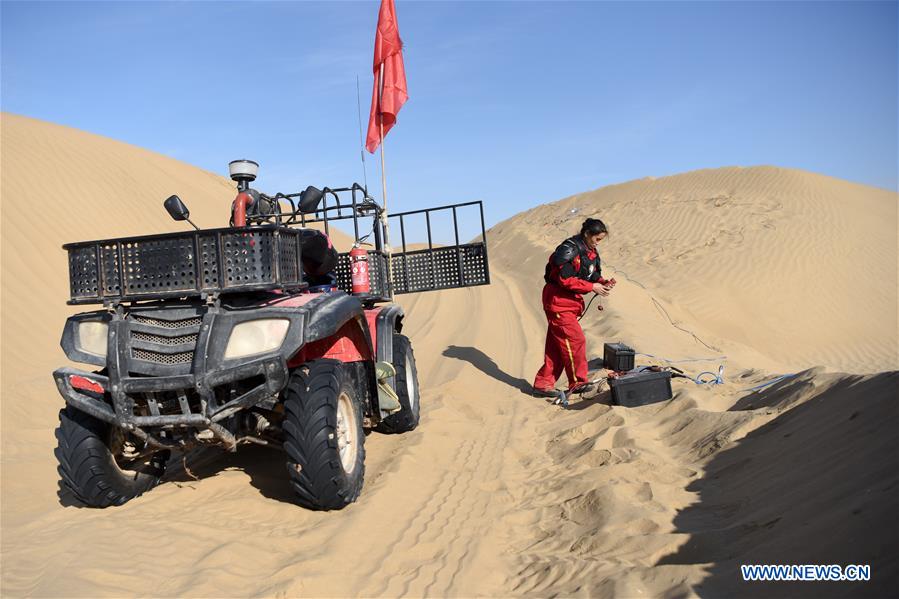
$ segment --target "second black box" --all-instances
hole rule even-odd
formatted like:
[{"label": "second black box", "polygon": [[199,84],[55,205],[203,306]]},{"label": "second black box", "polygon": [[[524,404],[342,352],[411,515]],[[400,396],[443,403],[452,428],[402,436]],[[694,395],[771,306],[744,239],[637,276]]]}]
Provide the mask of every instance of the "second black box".
[{"label": "second black box", "polygon": [[619,372],[625,372],[634,369],[635,350],[622,343],[605,343],[604,348],[603,365],[606,369]]}]

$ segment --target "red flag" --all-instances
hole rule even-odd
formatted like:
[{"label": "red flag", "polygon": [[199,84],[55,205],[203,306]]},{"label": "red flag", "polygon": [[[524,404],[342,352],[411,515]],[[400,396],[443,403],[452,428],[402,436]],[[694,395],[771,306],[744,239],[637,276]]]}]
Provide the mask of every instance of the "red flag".
[{"label": "red flag", "polygon": [[[399,36],[394,0],[382,0],[381,4],[375,41],[373,70],[375,77],[369,124],[367,134],[366,149],[373,154],[381,142],[381,126],[383,123],[383,135],[385,136],[395,123],[397,114],[408,98],[402,51],[402,42]],[[379,95],[379,82],[383,66],[383,86]]]}]

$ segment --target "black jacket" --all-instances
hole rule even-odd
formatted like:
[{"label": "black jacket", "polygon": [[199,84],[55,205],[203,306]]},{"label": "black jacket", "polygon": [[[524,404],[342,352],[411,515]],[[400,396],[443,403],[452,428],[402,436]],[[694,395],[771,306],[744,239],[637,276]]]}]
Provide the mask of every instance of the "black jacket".
[{"label": "black jacket", "polygon": [[[576,235],[560,243],[551,256],[546,266],[544,278],[547,283],[557,283],[554,274],[560,279],[566,279],[573,276],[591,283],[597,282],[601,277],[601,263],[599,253],[588,249],[581,235]],[[594,257],[589,257],[592,252]]]}]

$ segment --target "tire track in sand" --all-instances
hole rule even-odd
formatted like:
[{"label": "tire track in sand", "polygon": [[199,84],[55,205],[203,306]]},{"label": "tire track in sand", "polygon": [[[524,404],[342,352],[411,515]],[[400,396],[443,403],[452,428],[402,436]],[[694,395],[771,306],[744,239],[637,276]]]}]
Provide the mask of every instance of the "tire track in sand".
[{"label": "tire track in sand", "polygon": [[[434,492],[430,494],[429,498],[407,525],[381,553],[379,559],[374,560],[373,566],[365,577],[366,580],[374,580],[382,565],[391,559],[391,555],[406,539],[409,534],[415,535],[409,544],[413,547],[417,546],[421,539],[428,531],[445,507],[454,490],[459,485],[460,472],[453,472],[447,468]],[[383,596],[389,587],[392,579],[388,576],[372,593],[366,590],[360,593],[364,596]],[[470,460],[475,444],[471,439],[463,444],[466,460]],[[439,491],[444,488],[443,494]]]},{"label": "tire track in sand", "polygon": [[[446,470],[431,497],[421,506],[406,506],[405,512],[415,514],[410,523],[392,539],[365,578],[373,582],[359,590],[363,596],[429,596],[465,593],[464,587],[479,580],[471,574],[487,562],[489,571],[506,574],[506,570],[493,551],[489,560],[477,560],[481,543],[499,523],[498,514],[491,507],[498,493],[506,491],[503,482],[504,452],[512,437],[513,430],[520,426],[519,408],[522,398],[518,390],[480,370],[476,363],[465,360],[444,364],[443,350],[454,344],[470,346],[491,358],[512,357],[514,369],[520,369],[524,357],[503,353],[511,346],[524,348],[527,336],[521,318],[527,311],[515,287],[508,284],[500,274],[496,284],[477,293],[466,293],[465,302],[446,302],[423,295],[413,298],[414,309],[407,312],[428,314],[430,322],[453,319],[464,322],[460,308],[468,318],[466,330],[457,330],[415,339],[419,354],[439,356],[432,370],[423,372],[423,382],[430,375],[445,376],[448,371],[457,371],[460,382],[473,382],[476,386],[448,383],[439,419],[426,421],[429,435],[451,435],[465,438],[452,460],[443,466]],[[497,319],[495,310],[485,311],[482,307],[498,303],[513,306]],[[410,326],[410,333],[433,330],[427,321]],[[411,550],[393,556],[400,546]]]}]

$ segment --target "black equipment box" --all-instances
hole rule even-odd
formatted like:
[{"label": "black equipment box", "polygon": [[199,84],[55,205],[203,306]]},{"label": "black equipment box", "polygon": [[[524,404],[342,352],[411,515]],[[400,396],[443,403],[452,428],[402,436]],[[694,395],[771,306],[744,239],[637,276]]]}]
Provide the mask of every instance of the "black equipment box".
[{"label": "black equipment box", "polygon": [[635,350],[622,343],[604,343],[604,356],[603,365],[606,369],[619,372],[626,372],[634,369],[634,362]]},{"label": "black equipment box", "polygon": [[609,383],[611,391],[612,403],[627,407],[635,407],[668,400],[672,398],[671,373],[667,371],[655,372],[649,371],[631,373],[615,378],[610,378]]}]

